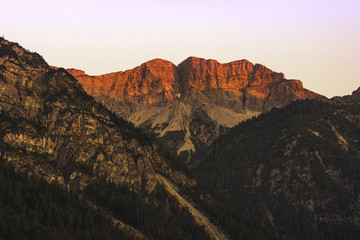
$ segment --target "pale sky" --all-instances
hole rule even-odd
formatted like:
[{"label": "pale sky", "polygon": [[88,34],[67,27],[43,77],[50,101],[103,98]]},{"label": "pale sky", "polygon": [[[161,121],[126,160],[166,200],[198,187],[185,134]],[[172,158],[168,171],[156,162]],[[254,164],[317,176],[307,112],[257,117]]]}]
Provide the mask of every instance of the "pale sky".
[{"label": "pale sky", "polygon": [[243,59],[262,64],[275,71],[284,73],[287,79],[300,79],[306,88],[329,97],[349,94],[360,86],[360,0],[211,0],[183,0],[179,1],[165,0],[134,0],[130,1],[98,0],[79,1],[75,0],[50,1],[40,0],[0,0],[1,5],[0,16],[0,35],[11,41],[17,42],[26,48],[41,54],[50,65],[68,68],[72,67],[85,70],[87,74],[96,75],[131,69],[151,59],[160,58],[168,60],[177,65],[188,57],[193,56],[217,60],[222,63]]}]

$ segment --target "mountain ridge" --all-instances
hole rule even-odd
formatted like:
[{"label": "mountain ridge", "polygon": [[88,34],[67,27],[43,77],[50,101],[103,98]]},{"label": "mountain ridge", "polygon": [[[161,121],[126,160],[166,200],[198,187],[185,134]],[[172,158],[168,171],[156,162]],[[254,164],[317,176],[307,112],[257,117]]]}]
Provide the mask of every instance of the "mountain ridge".
[{"label": "mountain ridge", "polygon": [[161,59],[154,59],[146,62],[130,70],[89,77],[84,71],[73,69],[67,69],[79,82],[89,94],[120,116],[158,136],[161,143],[173,153],[178,155],[190,165],[193,165],[191,157],[195,153],[199,155],[227,128],[231,128],[240,122],[276,107],[282,107],[294,100],[312,98],[321,98],[322,96],[303,88],[301,81],[297,80],[287,80],[283,73],[277,73],[260,64],[254,64],[245,59],[222,64],[215,60],[193,57],[189,57],[176,66],[169,61]]},{"label": "mountain ridge", "polygon": [[[269,84],[277,83],[286,80],[286,84],[292,85],[292,87],[299,92],[293,92],[300,98],[312,98],[322,96],[303,88],[302,82],[298,80],[287,80],[283,73],[278,73],[273,71],[261,64],[254,64],[245,59],[232,61],[227,63],[221,63],[216,60],[200,58],[191,56],[184,60],[180,64],[176,65],[169,61],[159,58],[152,59],[134,68],[123,71],[118,71],[105,74],[95,75],[88,75],[85,71],[73,68],[67,68],[68,71],[83,84],[85,90],[98,97],[103,90],[111,96],[112,90],[107,88],[114,87],[117,82],[129,84],[135,84],[132,81],[138,80],[138,86],[142,85],[147,81],[154,81],[159,80],[165,89],[166,93],[166,100],[172,101],[178,93],[183,93],[189,88],[193,87],[201,91],[221,88],[227,91],[233,92],[240,96],[245,93],[241,89],[250,86],[254,88],[260,86],[264,87]],[[263,92],[259,89],[252,89],[248,94],[253,94],[262,97],[266,96],[267,92]],[[104,89],[100,88],[96,89],[96,83],[100,83],[100,80],[103,84]],[[146,79],[146,74],[152,74],[156,79]],[[149,89],[145,88],[143,92],[137,93],[148,94]],[[172,96],[169,96],[169,91],[173,91]],[[253,78],[253,82],[249,82],[249,78]],[[176,86],[181,83],[183,86]],[[212,80],[212,75],[216,76]],[[136,90],[136,86],[131,86]],[[150,100],[149,104],[154,103]],[[135,95],[135,92],[129,95]],[[128,77],[126,80],[121,79]],[[86,82],[91,79],[90,83]],[[109,82],[113,83],[104,85]],[[175,85],[170,87],[171,84]]]}]

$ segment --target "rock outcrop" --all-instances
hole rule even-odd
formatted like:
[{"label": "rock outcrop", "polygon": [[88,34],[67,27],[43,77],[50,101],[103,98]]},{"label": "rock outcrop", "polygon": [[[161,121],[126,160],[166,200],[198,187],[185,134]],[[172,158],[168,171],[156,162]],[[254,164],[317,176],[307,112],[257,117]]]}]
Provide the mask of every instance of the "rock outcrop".
[{"label": "rock outcrop", "polygon": [[86,91],[120,116],[158,135],[163,143],[174,152],[182,155],[185,160],[189,161],[191,153],[198,152],[205,148],[227,128],[232,127],[242,121],[264,112],[268,111],[274,107],[282,107],[294,100],[320,97],[321,96],[304,88],[300,80],[286,80],[284,74],[275,72],[259,64],[253,64],[247,60],[243,60],[222,64],[215,60],[207,60],[200,58],[190,57],[177,66],[168,61],[157,59],[145,63],[131,70],[96,76],[90,76],[79,70],[73,69],[67,69],[83,86]]}]

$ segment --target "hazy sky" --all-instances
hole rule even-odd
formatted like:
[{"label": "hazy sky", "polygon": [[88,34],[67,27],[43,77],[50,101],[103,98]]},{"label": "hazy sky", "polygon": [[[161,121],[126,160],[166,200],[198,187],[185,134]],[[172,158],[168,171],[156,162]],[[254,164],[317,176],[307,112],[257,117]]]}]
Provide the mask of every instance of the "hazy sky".
[{"label": "hazy sky", "polygon": [[166,0],[139,0],[125,1],[105,0],[69,1],[21,0],[1,1],[0,18],[0,35],[11,41],[16,41],[29,50],[39,52],[49,64],[67,68],[72,67],[84,70],[91,75],[106,73],[134,68],[144,62],[154,58],[166,59],[177,65],[189,56],[194,56],[215,59],[223,63],[242,59],[246,59],[254,63],[260,63],[275,71],[283,72],[286,78],[302,80],[304,87],[329,97],[348,94],[360,86],[360,0],[200,0],[184,0],[178,1]]}]

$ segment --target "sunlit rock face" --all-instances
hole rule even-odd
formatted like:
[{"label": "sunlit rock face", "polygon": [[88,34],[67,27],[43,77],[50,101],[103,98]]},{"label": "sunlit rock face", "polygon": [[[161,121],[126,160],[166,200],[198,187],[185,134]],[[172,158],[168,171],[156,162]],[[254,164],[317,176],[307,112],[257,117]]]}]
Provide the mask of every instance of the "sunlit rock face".
[{"label": "sunlit rock face", "polygon": [[128,71],[112,73],[99,76],[88,76],[82,71],[74,69],[67,69],[71,74],[77,78],[79,82],[83,85],[86,91],[94,96],[99,97],[106,96],[114,100],[131,102],[131,103],[144,105],[162,102],[168,102],[174,100],[174,92],[179,91],[179,74],[176,66],[170,62],[160,59],[156,59],[145,63],[138,67]]},{"label": "sunlit rock face", "polygon": [[240,122],[276,107],[282,107],[294,100],[322,97],[319,95],[304,88],[300,80],[286,80],[284,74],[275,72],[259,64],[254,64],[246,60],[241,60],[223,64],[215,60],[209,60],[193,57],[189,57],[177,66],[166,60],[156,59],[147,62],[133,69],[122,72],[118,72],[97,76],[90,76],[79,70],[73,69],[67,69],[83,86],[85,90],[117,114],[159,136],[166,147],[180,155],[191,165],[191,154],[205,148],[210,144],[227,128],[232,127]]}]

